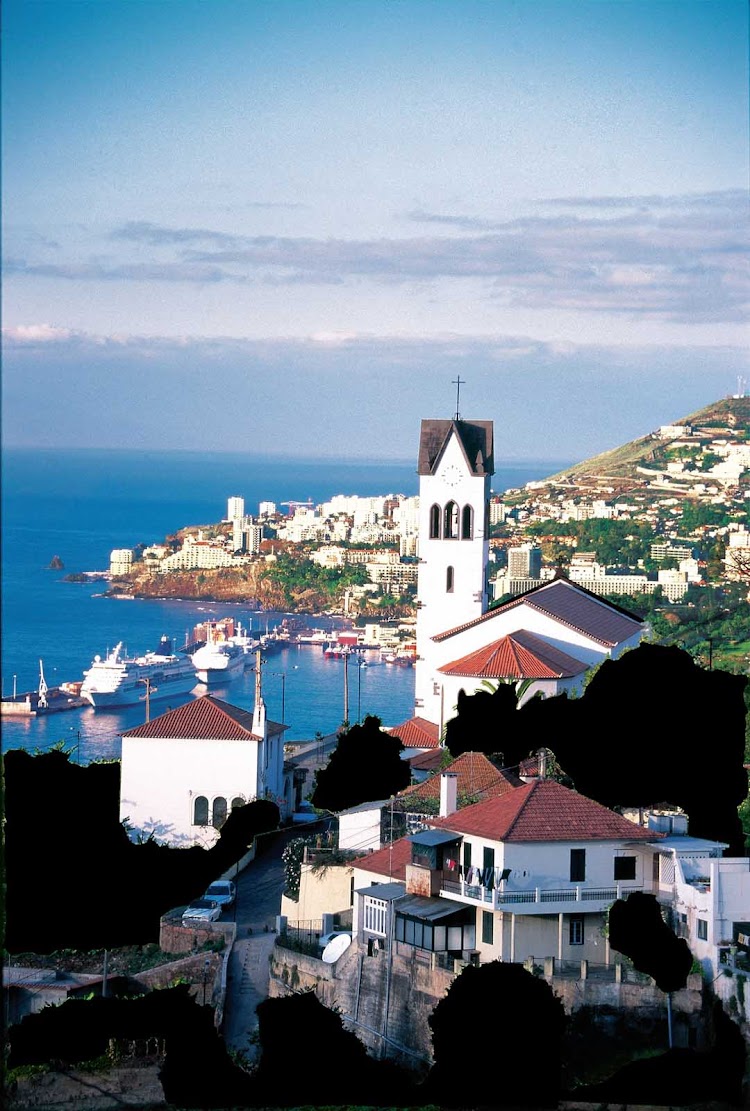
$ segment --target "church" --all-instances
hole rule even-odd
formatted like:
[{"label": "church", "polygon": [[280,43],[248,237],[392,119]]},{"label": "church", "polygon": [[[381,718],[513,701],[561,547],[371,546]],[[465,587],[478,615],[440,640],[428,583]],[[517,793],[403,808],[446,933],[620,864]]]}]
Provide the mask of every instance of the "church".
[{"label": "church", "polygon": [[419,553],[414,717],[389,731],[398,734],[409,752],[438,747],[446,722],[453,717],[460,689],[470,695],[485,682],[528,682],[522,698],[580,692],[587,672],[600,663],[638,645],[646,628],[640,618],[559,576],[499,606],[489,607],[489,507],[494,461],[493,422],[461,419],[457,412],[455,418],[422,420],[418,459],[419,489]]}]

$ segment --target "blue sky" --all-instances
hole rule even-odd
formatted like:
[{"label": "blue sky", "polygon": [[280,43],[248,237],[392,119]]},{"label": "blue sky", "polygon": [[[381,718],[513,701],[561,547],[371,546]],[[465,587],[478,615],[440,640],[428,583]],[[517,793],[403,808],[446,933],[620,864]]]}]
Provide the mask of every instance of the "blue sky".
[{"label": "blue sky", "polygon": [[3,0],[3,433],[5,445],[153,447],[408,458],[415,453],[420,418],[452,415],[459,374],[462,416],[495,420],[499,457],[578,459],[649,431],[733,391],[747,366],[748,15],[742,0],[319,0]]}]

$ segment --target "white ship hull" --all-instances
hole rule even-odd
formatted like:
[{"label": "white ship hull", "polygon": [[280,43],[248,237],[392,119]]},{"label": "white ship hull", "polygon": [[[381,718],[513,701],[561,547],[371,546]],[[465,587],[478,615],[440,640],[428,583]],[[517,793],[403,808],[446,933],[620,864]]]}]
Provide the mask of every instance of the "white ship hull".
[{"label": "white ship hull", "polygon": [[195,671],[197,682],[210,686],[216,686],[226,684],[244,671],[248,657],[240,646],[231,646],[223,642],[216,645],[207,645],[195,652],[191,658]]},{"label": "white ship hull", "polygon": [[147,696],[150,702],[176,698],[191,691],[197,684],[195,670],[190,660],[182,656],[147,653],[143,656],[127,660],[120,656],[121,645],[119,644],[103,661],[97,656],[91,666],[84,674],[80,697],[96,709],[112,709],[146,702]]}]

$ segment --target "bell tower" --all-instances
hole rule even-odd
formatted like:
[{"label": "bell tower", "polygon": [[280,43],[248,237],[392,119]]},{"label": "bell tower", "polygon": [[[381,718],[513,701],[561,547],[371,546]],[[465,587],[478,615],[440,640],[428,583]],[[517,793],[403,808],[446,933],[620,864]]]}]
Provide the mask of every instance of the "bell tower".
[{"label": "bell tower", "polygon": [[491,421],[463,421],[457,412],[454,420],[428,419],[422,421],[418,461],[419,487],[419,551],[417,631],[417,656],[415,686],[415,714],[441,725],[443,718],[440,705],[442,685],[433,663],[434,651],[432,637],[481,616],[488,608],[487,566],[488,562],[490,477],[494,472],[493,425]]}]

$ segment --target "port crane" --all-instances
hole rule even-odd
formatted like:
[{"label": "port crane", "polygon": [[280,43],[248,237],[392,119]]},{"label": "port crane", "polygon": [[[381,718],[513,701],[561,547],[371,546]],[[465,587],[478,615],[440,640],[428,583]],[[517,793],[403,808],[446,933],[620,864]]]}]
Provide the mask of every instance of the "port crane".
[{"label": "port crane", "polygon": [[47,694],[48,688],[44,675],[43,668],[43,663],[41,659],[39,660],[40,674],[38,692],[38,706],[42,708],[47,708],[48,704]]}]

